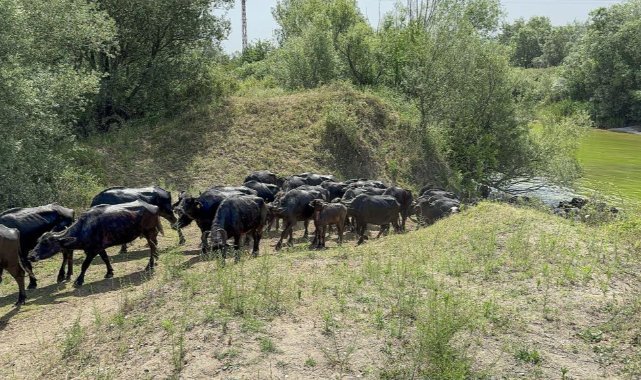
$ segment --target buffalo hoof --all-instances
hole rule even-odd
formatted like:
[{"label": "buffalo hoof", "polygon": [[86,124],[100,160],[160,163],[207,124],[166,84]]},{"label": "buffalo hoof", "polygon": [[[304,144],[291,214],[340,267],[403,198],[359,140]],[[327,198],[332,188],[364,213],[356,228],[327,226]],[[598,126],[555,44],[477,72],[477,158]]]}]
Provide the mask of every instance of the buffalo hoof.
[{"label": "buffalo hoof", "polygon": [[154,271],[154,267],[148,264],[145,269],[146,272],[152,272]]},{"label": "buffalo hoof", "polygon": [[35,289],[37,288],[37,284],[34,280],[33,282],[30,282],[27,288],[28,289]]},{"label": "buffalo hoof", "polygon": [[64,272],[60,272],[58,275],[57,279],[57,283],[61,283],[64,282],[66,277],[65,278],[65,274]]},{"label": "buffalo hoof", "polygon": [[14,303],[15,307],[20,307],[20,306],[25,304],[26,302],[26,297],[19,296],[18,300],[15,304]]},{"label": "buffalo hoof", "polygon": [[282,243],[279,242],[275,247],[275,250],[278,251],[282,249]]},{"label": "buffalo hoof", "polygon": [[0,276],[0,285],[2,282],[3,278]]},{"label": "buffalo hoof", "polygon": [[79,282],[77,279],[73,284],[73,285],[75,288],[79,288],[83,286],[83,282]]},{"label": "buffalo hoof", "polygon": [[178,244],[180,245],[184,245],[186,243],[186,239],[182,238],[180,238]]},{"label": "buffalo hoof", "polygon": [[112,278],[114,275],[114,273],[112,272],[107,272],[105,276],[104,277],[105,279],[109,278]]}]

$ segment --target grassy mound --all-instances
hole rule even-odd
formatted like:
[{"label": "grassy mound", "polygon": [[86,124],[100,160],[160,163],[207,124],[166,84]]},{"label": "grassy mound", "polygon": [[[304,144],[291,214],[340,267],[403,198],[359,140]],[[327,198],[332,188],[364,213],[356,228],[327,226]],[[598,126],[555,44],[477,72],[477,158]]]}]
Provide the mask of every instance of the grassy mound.
[{"label": "grassy mound", "polygon": [[200,107],[174,119],[128,125],[110,134],[96,136],[85,142],[90,151],[98,152],[86,162],[106,185],[145,185],[159,183],[175,189],[201,189],[214,184],[239,184],[250,171],[268,169],[285,175],[309,171],[335,174],[343,178],[362,177],[393,179],[406,184],[416,180],[429,181],[436,177],[443,166],[438,164],[438,155],[421,156],[423,138],[411,138],[415,132],[392,107],[379,97],[357,91],[347,86],[335,85],[329,87],[291,94],[261,93],[232,98],[223,106]]},{"label": "grassy mound", "polygon": [[[355,248],[353,240],[339,248],[322,251],[307,251],[307,242],[280,253],[272,252],[273,239],[264,244],[259,259],[243,256],[241,263],[221,266],[217,259],[190,255],[198,247],[188,247],[187,256],[175,246],[164,249],[159,270],[152,278],[136,275],[144,267],[145,255],[135,255],[130,269],[125,262],[115,264],[117,279],[100,281],[102,270],[97,263],[86,283],[94,289],[83,289],[74,309],[65,305],[66,324],[53,341],[22,348],[2,358],[4,366],[14,360],[16,373],[48,378],[144,378],[153,376],[183,378],[219,377],[226,378],[323,378],[359,376],[369,378],[487,378],[491,377],[566,378],[633,377],[641,375],[639,292],[638,225],[623,222],[600,227],[577,224],[536,210],[486,203],[422,230],[386,237]],[[64,284],[51,296],[57,303],[73,295]],[[44,301],[37,297],[26,310],[35,320]],[[103,282],[120,284],[122,289],[110,297]],[[106,299],[111,299],[110,313],[101,313]],[[166,247],[176,241],[172,235],[160,243]],[[26,355],[23,351],[30,348],[38,354]],[[57,262],[50,267],[52,279]],[[23,319],[21,329],[29,328]],[[194,230],[190,242],[196,243]],[[9,286],[2,284],[3,295]],[[30,358],[22,363],[17,357]]]}]

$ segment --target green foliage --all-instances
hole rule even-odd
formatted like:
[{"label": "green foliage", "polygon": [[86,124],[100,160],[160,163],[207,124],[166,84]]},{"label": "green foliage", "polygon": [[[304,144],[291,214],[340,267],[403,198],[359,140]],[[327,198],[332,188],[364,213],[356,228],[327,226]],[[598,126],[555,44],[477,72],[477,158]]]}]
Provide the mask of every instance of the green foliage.
[{"label": "green foliage", "polygon": [[313,23],[299,36],[289,38],[282,48],[273,56],[276,69],[275,75],[287,88],[312,88],[331,81],[336,78],[338,70],[337,56],[333,46],[331,33],[329,29],[329,20],[321,14],[315,18]]},{"label": "green foliage", "polygon": [[275,48],[273,44],[270,41],[258,40],[255,42],[249,43],[247,47],[241,54],[239,57],[239,61],[244,64],[247,63],[251,63],[265,60],[268,56]]},{"label": "green foliage", "polygon": [[570,49],[577,41],[583,32],[583,26],[579,24],[573,24],[557,27],[553,27],[548,17],[535,16],[527,20],[519,19],[510,24],[503,24],[501,33],[499,37],[500,42],[511,47],[511,61],[514,65],[526,68],[558,66],[569,53]]},{"label": "green foliage", "polygon": [[58,199],[58,185],[63,174],[73,172],[72,164],[67,157],[74,147],[75,141],[70,135],[69,128],[99,89],[100,73],[81,68],[78,63],[86,53],[104,53],[115,44],[115,29],[105,13],[98,10],[94,4],[75,0],[57,0],[49,2],[11,0],[0,3],[0,14],[4,26],[0,30],[0,137],[0,207],[36,205]]},{"label": "green foliage", "polygon": [[537,122],[532,126],[531,136],[535,149],[529,159],[536,164],[536,169],[547,178],[554,183],[569,185],[583,174],[577,158],[577,154],[581,141],[592,125],[589,115],[584,110],[570,115],[555,114],[552,107],[552,111],[542,112]]},{"label": "green foliage", "polygon": [[578,100],[590,102],[592,115],[597,125],[604,127],[619,127],[629,123],[641,122],[641,56],[641,0],[631,0],[621,4],[617,4],[607,8],[601,8],[593,12],[584,37],[568,58],[564,75],[568,82],[572,97]]},{"label": "green foliage", "polygon": [[521,347],[515,352],[514,357],[518,360],[524,363],[534,364],[535,365],[539,364],[542,360],[540,353],[536,349],[532,349],[528,347]]},{"label": "green foliage", "polygon": [[80,318],[78,317],[73,324],[73,325],[66,330],[66,333],[62,342],[62,357],[66,359],[77,355],[80,351],[80,346],[84,339],[86,334],[85,329],[81,326],[80,322]]},{"label": "green foliage", "polygon": [[362,15],[354,2],[347,0],[320,1],[314,0],[284,0],[279,2],[273,10],[273,14],[280,27],[278,37],[282,47],[282,53],[275,59],[277,67],[277,61],[285,60],[284,67],[278,68],[276,76],[286,86],[291,88],[302,87],[315,87],[335,79],[348,79],[357,84],[363,85],[376,83],[381,74],[377,36]]},{"label": "green foliage", "polygon": [[99,0],[99,4],[115,22],[118,33],[118,49],[107,53],[87,55],[86,61],[89,68],[105,74],[99,95],[94,106],[86,116],[83,125],[96,125],[105,129],[128,118],[161,111],[172,112],[183,109],[195,100],[206,102],[218,95],[212,88],[214,81],[209,69],[218,54],[217,42],[226,36],[229,27],[227,22],[211,13],[212,9],[224,7],[230,4],[232,0],[152,0],[138,0],[133,3],[128,0]]}]

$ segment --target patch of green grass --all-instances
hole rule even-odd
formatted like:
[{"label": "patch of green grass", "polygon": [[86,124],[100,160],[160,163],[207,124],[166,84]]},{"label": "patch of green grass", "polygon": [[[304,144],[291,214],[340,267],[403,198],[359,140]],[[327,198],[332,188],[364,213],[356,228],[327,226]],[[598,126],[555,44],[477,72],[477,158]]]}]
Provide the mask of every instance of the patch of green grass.
[{"label": "patch of green grass", "polygon": [[80,350],[80,346],[85,336],[85,329],[81,326],[79,317],[67,331],[62,342],[62,358],[69,358],[78,354]]},{"label": "patch of green grass", "polygon": [[273,353],[277,352],[277,349],[275,344],[271,338],[267,337],[261,337],[259,340],[259,344],[261,352],[266,353]]},{"label": "patch of green grass", "polygon": [[305,361],[304,363],[305,367],[307,367],[312,368],[317,366],[317,364],[316,360],[312,357],[308,357]]},{"label": "patch of green grass", "polygon": [[589,132],[582,142],[577,155],[584,170],[585,174],[581,184],[591,189],[641,203],[641,135],[637,135],[599,130],[594,130]]},{"label": "patch of green grass", "polygon": [[540,363],[542,359],[541,355],[538,350],[534,349],[530,347],[521,347],[516,350],[514,355],[516,359],[524,363],[532,364],[536,365]]}]

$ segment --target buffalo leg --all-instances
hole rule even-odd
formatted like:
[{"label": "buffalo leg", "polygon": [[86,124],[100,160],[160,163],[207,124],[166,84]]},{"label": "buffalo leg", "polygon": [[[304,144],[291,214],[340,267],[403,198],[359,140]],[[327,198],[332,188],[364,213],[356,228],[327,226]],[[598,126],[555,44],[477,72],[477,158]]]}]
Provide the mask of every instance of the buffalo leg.
[{"label": "buffalo leg", "polygon": [[121,248],[119,252],[120,254],[127,253],[128,249],[127,251],[127,244],[123,244],[121,247]]},{"label": "buffalo leg", "polygon": [[201,254],[205,254],[209,252],[208,238],[208,234],[207,231],[202,231],[201,238]]},{"label": "buffalo leg", "polygon": [[309,235],[308,231],[309,225],[309,220],[305,220],[304,223],[304,234],[303,238],[306,239],[307,239]]},{"label": "buffalo leg", "polygon": [[[57,278],[57,282],[60,283],[66,280],[69,281],[73,273],[73,251],[64,249],[62,253],[63,255],[62,263]],[[67,266],[67,270],[65,273],[65,266]]]},{"label": "buffalo leg", "polygon": [[[396,233],[400,233],[401,232],[401,228],[398,222],[399,221],[395,221],[391,223],[394,228]],[[389,225],[387,227],[389,230]]]},{"label": "buffalo leg", "polygon": [[78,277],[74,283],[74,286],[79,287],[83,285],[84,284],[84,280],[85,274],[92,261],[95,257],[97,254],[97,252],[90,251],[92,252],[85,252],[86,256],[84,261],[83,262],[81,267],[81,271]]},{"label": "buffalo leg", "polygon": [[289,232],[292,228],[292,226],[291,222],[287,221],[286,221],[280,238],[278,242],[275,247],[276,250],[280,250],[282,247],[282,243],[285,238],[289,233]]},{"label": "buffalo leg", "polygon": [[25,272],[20,266],[16,264],[11,267],[7,268],[7,272],[13,277],[17,284],[19,289],[18,298],[17,302],[16,302],[15,306],[19,306],[25,304],[26,300],[25,281]]},{"label": "buffalo leg", "polygon": [[180,245],[184,245],[186,242],[186,240],[182,231],[180,228],[177,228],[177,232],[178,234],[179,240],[178,244]]},{"label": "buffalo leg", "polygon": [[342,245],[343,241],[344,225],[344,221],[340,222],[339,220],[339,223],[336,224],[337,228],[338,236],[338,241],[339,245]]},{"label": "buffalo leg", "polygon": [[155,231],[148,234],[150,235],[146,237],[146,239],[150,248],[150,255],[149,262],[146,268],[145,269],[146,271],[150,271],[154,269],[155,264],[155,260],[159,259],[158,258],[157,247],[158,243],[157,238],[157,234]]},{"label": "buffalo leg", "polygon": [[356,231],[359,236],[359,241],[358,239],[357,245],[359,245],[363,243],[366,238],[365,235],[367,228],[367,224],[365,223],[356,223]]},{"label": "buffalo leg", "polygon": [[28,289],[36,289],[37,287],[37,280],[34,274],[33,273],[33,269],[31,261],[23,260],[23,263],[25,268],[29,273],[30,280],[29,282]]},{"label": "buffalo leg", "polygon": [[259,245],[261,237],[261,231],[260,229],[256,229],[253,234],[253,248],[252,253],[253,257],[257,257],[259,253]]},{"label": "buffalo leg", "polygon": [[325,226],[317,225],[315,223],[315,234],[314,232],[315,239],[314,244],[315,242],[316,248],[322,248],[324,245],[324,240],[325,230],[326,230]]},{"label": "buffalo leg", "polygon": [[389,231],[389,224],[385,224],[380,226],[379,233],[378,233],[376,238],[378,239],[380,236]]},{"label": "buffalo leg", "polygon": [[104,278],[112,278],[114,274],[114,272],[108,255],[104,249],[98,252],[98,254],[102,260],[105,264],[107,271]]},{"label": "buffalo leg", "polygon": [[234,236],[234,259],[235,263],[238,263],[240,260],[241,239],[241,235],[236,235],[238,236]]}]

